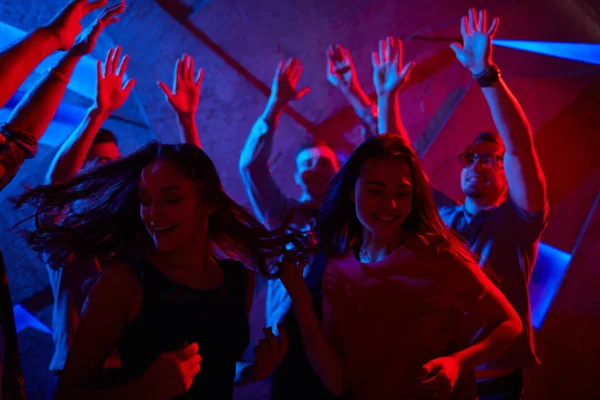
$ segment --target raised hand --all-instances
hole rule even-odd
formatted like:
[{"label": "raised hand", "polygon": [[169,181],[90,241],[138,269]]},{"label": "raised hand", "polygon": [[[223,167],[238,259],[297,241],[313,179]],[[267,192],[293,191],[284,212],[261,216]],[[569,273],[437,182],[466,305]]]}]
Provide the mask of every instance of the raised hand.
[{"label": "raised hand", "polygon": [[98,110],[109,114],[123,105],[123,104],[128,97],[135,83],[135,79],[129,79],[123,87],[123,78],[126,71],[129,57],[125,55],[119,64],[122,49],[118,45],[116,49],[110,49],[107,55],[104,67],[104,73],[102,70],[102,65],[100,60],[97,61],[97,89],[96,93],[95,106]]},{"label": "raised hand", "polygon": [[270,376],[282,360],[286,353],[289,346],[289,340],[287,334],[282,325],[278,324],[279,338],[274,334],[271,327],[265,328],[263,330],[265,337],[259,341],[257,346],[254,347],[255,361],[251,366],[252,376],[254,380],[262,380]]},{"label": "raised hand", "polygon": [[413,61],[403,66],[403,50],[401,41],[390,37],[379,42],[379,52],[372,52],[372,61],[374,72],[373,78],[376,91],[378,97],[391,94],[397,94],[407,82],[411,71],[415,64]]},{"label": "raised hand", "polygon": [[425,364],[421,370],[420,381],[418,385],[419,394],[425,398],[436,399],[448,398],[452,394],[460,369],[456,360],[451,357],[442,357],[433,360]]},{"label": "raised hand", "polygon": [[70,50],[72,54],[82,56],[91,53],[95,46],[98,37],[105,27],[118,21],[119,19],[118,15],[124,11],[125,7],[125,2],[123,1],[115,5],[105,9],[97,20],[78,36],[75,43]]},{"label": "raised hand", "polygon": [[[77,36],[81,33],[82,29],[81,20],[88,14],[93,11],[105,6],[108,0],[99,0],[92,2],[85,0],[73,0],[62,10],[46,25],[46,29],[52,33],[56,38],[57,42],[57,46],[59,50],[69,50],[73,45]],[[122,3],[124,8],[124,1]]]},{"label": "raised hand", "polygon": [[[196,375],[200,372],[202,358],[198,353],[198,345],[195,343],[183,347],[178,350],[161,354],[142,375],[141,380],[146,384],[154,387],[155,393],[155,397],[161,399],[170,399],[185,393],[191,386]],[[159,386],[156,382],[160,382]]]},{"label": "raised hand", "polygon": [[356,71],[350,52],[339,44],[334,46],[330,46],[327,52],[327,58],[328,62],[327,71],[327,79],[332,85],[340,90],[352,90],[358,88],[358,83]]},{"label": "raised hand", "polygon": [[309,88],[298,90],[297,85],[301,75],[303,67],[298,59],[294,58],[289,58],[285,64],[282,60],[278,66],[272,83],[271,94],[271,101],[280,105],[284,105],[293,100],[298,100],[305,96],[310,90]]},{"label": "raised hand", "polygon": [[204,69],[199,69],[195,79],[194,78],[194,58],[184,53],[183,57],[178,59],[175,67],[172,87],[172,91],[164,82],[159,81],[158,84],[164,92],[168,101],[179,116],[185,116],[194,117],[196,113],[199,103],[201,87],[203,81]]},{"label": "raised hand", "polygon": [[463,44],[453,43],[450,46],[455,53],[457,58],[461,64],[470,70],[473,75],[481,73],[488,67],[493,64],[492,57],[492,40],[499,26],[499,18],[495,18],[488,30],[486,19],[486,10],[480,10],[477,17],[475,9],[469,9],[468,16],[464,16],[461,21],[461,33],[463,40]]}]

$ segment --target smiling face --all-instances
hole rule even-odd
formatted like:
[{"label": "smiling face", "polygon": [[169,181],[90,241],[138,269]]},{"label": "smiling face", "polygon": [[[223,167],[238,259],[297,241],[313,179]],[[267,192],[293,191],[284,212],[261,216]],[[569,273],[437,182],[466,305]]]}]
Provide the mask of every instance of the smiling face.
[{"label": "smiling face", "polygon": [[171,252],[186,246],[201,246],[206,237],[208,218],[215,209],[203,202],[199,183],[185,174],[172,162],[164,160],[155,160],[148,164],[143,170],[138,181],[138,194],[140,202],[140,216],[158,251],[165,252]]},{"label": "smiling face", "polygon": [[413,194],[411,172],[409,164],[405,161],[397,158],[374,159],[364,164],[354,189],[354,198],[356,214],[364,229],[368,230],[378,240],[393,240],[411,211],[412,198]]},{"label": "smiling face", "polygon": [[339,169],[339,163],[336,154],[329,146],[322,145],[308,148],[301,151],[297,154],[296,161],[297,167],[296,178],[296,182],[302,189],[306,193],[312,198],[320,199],[326,195],[331,179]]},{"label": "smiling face", "polygon": [[[470,165],[464,166],[461,171],[461,187],[466,197],[477,199],[484,199],[491,204],[495,203],[503,194],[507,186],[506,176],[504,168],[501,162],[494,166],[486,165],[478,159]],[[504,147],[494,142],[479,141],[472,144],[467,148],[466,152],[482,155],[489,154],[499,156],[503,156],[504,152]]]}]

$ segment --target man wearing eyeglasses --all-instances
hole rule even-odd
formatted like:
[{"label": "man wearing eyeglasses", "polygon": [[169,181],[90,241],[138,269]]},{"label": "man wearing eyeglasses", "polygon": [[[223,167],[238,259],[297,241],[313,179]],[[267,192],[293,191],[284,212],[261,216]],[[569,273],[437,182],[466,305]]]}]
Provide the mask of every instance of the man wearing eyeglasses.
[{"label": "man wearing eyeglasses", "polygon": [[[497,277],[497,285],[520,316],[523,326],[523,333],[508,350],[490,362],[479,366],[476,371],[478,398],[482,400],[497,400],[520,399],[523,391],[522,369],[539,365],[534,346],[528,287],[537,254],[540,237],[547,223],[548,213],[545,178],[534,147],[531,127],[520,105],[502,78],[499,70],[492,60],[492,39],[500,22],[496,17],[488,30],[485,11],[480,11],[478,16],[472,8],[461,22],[462,45],[454,42],[451,46],[461,64],[469,70],[480,87],[490,109],[498,133],[482,131],[457,158],[462,168],[460,182],[466,200],[461,205],[434,190],[434,196],[442,219],[466,240],[482,266],[488,265]],[[398,72],[402,65],[390,68],[386,65],[397,60],[402,47],[390,40],[380,45],[379,62],[374,63],[375,75],[387,89],[378,93],[378,132],[395,132],[410,144],[400,117],[397,93],[404,82]],[[477,340],[478,326],[474,323],[466,329],[468,339]]]}]

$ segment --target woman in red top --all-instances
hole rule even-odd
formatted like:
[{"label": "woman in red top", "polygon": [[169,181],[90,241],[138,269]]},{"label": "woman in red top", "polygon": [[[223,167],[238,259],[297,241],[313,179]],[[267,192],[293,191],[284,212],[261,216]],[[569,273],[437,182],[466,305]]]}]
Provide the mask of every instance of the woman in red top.
[{"label": "woman in red top", "polygon": [[[356,399],[410,399],[433,398],[476,399],[475,381],[472,372],[475,367],[502,352],[516,339],[522,328],[518,316],[504,297],[479,268],[462,242],[444,226],[438,215],[427,180],[415,154],[400,137],[384,134],[367,141],[357,148],[332,181],[327,199],[320,212],[317,227],[318,242],[330,259],[323,278],[323,328],[312,311],[310,296],[302,278],[301,268],[284,267],[281,278],[292,299],[309,359],[326,387],[337,396],[351,392]],[[470,344],[461,338],[461,325],[466,312],[478,317],[484,328],[476,341]]]}]

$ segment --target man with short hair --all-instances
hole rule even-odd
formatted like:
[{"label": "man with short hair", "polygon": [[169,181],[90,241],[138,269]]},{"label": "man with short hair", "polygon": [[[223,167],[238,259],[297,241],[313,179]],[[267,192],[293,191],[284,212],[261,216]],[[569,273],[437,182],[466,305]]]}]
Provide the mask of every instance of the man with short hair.
[{"label": "man with short hair", "polygon": [[[310,89],[296,90],[302,69],[300,62],[293,58],[279,64],[273,81],[271,94],[264,112],[255,123],[242,151],[239,165],[242,178],[252,205],[257,216],[268,228],[273,229],[286,223],[297,229],[305,230],[314,226],[316,212],[324,202],[330,181],[340,167],[340,162],[334,149],[328,143],[318,140],[307,142],[299,148],[296,154],[296,170],[294,177],[302,192],[299,199],[289,198],[283,194],[270,173],[269,162],[277,123],[287,103],[302,98]],[[279,280],[268,281],[266,304],[266,325],[275,327],[281,321],[289,337],[290,343],[286,356],[274,372],[271,382],[271,394],[273,399],[284,399],[288,400],[314,398],[324,399],[333,397],[323,386],[311,367],[305,355],[296,319],[291,308],[291,301],[285,289]],[[353,70],[340,68],[336,71],[331,60],[330,82],[338,87],[347,87],[343,92],[355,100],[354,104],[359,108],[364,104],[367,110],[362,114],[371,115],[370,101],[361,89],[361,97],[347,81],[351,78]],[[320,289],[322,274],[327,262],[323,255],[317,255],[304,271],[306,280],[313,297],[316,314],[321,315]]]}]

